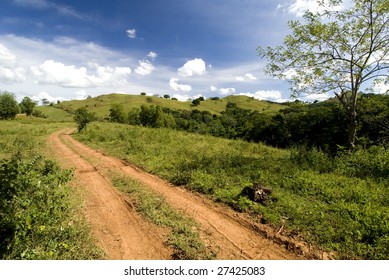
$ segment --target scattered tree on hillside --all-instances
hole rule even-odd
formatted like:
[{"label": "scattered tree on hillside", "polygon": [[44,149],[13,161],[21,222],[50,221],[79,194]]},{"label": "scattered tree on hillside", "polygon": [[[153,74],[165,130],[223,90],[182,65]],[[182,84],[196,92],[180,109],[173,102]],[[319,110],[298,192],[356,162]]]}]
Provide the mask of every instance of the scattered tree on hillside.
[{"label": "scattered tree on hillside", "polygon": [[388,74],[389,64],[389,0],[355,0],[352,7],[343,10],[333,9],[335,5],[342,4],[341,0],[317,1],[322,8],[320,12],[313,13],[308,11],[304,14],[305,24],[298,21],[290,21],[289,26],[293,33],[285,37],[283,46],[258,48],[260,56],[268,61],[266,72],[278,78],[287,80],[291,85],[291,90],[295,96],[302,94],[334,93],[342,105],[347,115],[348,144],[352,150],[355,146],[357,126],[357,115],[356,111],[357,97],[359,92],[365,84],[389,82]]},{"label": "scattered tree on hillside", "polygon": [[200,100],[198,99],[194,99],[192,102],[192,106],[196,106],[200,105]]},{"label": "scattered tree on hillside", "polygon": [[163,96],[165,99],[170,99],[170,95],[166,94]]},{"label": "scattered tree on hillside", "polygon": [[110,110],[109,119],[111,122],[124,123],[126,122],[126,117],[124,113],[123,106],[122,104],[112,104]]},{"label": "scattered tree on hillside", "polygon": [[145,92],[141,92],[142,97],[143,96],[146,96],[146,93]]},{"label": "scattered tree on hillside", "polygon": [[20,110],[17,102],[15,98],[14,94],[13,94],[9,92],[5,91],[1,93],[0,94],[0,119],[14,119],[17,114],[18,114]]},{"label": "scattered tree on hillside", "polygon": [[36,103],[33,101],[28,97],[24,97],[22,101],[19,105],[21,110],[21,113],[25,113],[27,116],[31,116],[33,114]]},{"label": "scattered tree on hillside", "polygon": [[87,107],[81,107],[77,109],[76,108],[74,119],[78,126],[78,132],[80,132],[86,128],[87,124],[95,120],[95,116],[94,113],[90,112],[85,108]]}]

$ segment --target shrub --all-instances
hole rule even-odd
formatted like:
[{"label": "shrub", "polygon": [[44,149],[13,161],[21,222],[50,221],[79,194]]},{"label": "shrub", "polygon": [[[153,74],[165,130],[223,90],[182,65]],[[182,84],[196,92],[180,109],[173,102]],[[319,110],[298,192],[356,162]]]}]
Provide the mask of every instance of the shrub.
[{"label": "shrub", "polygon": [[0,93],[0,119],[14,119],[18,113],[19,113],[20,109],[16,100],[14,94],[5,91],[5,92]]}]

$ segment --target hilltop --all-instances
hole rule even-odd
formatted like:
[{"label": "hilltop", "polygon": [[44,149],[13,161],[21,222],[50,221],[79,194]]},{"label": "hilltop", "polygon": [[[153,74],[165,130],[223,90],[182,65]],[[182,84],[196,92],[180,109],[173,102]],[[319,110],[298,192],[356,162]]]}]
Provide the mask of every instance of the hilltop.
[{"label": "hilltop", "polygon": [[[168,99],[156,96],[150,96],[112,93],[82,100],[74,100],[61,102],[52,106],[43,106],[38,108],[50,118],[54,117],[59,114],[66,119],[69,119],[70,114],[65,114],[65,116],[63,111],[71,113],[78,108],[86,106],[91,111],[95,113],[97,117],[104,118],[108,116],[112,104],[122,104],[125,112],[129,112],[132,108],[141,106],[142,105],[156,105],[174,110],[191,110],[196,109],[200,111],[208,111],[212,114],[219,114],[226,109],[227,102],[232,102],[242,109],[248,109],[263,112],[267,112],[272,113],[277,112],[282,109],[287,107],[284,105],[267,101],[259,100],[245,96],[230,96],[216,100],[208,99],[202,102],[197,106],[193,106],[191,101],[183,102],[171,99]],[[61,109],[61,112],[60,112],[56,109]]]}]

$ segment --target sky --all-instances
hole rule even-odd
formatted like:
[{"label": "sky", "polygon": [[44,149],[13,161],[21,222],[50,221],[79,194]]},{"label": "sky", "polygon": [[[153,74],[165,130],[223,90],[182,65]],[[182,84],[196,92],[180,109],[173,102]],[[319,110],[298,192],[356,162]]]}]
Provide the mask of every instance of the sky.
[{"label": "sky", "polygon": [[[37,101],[44,98],[54,102],[60,100],[81,99],[111,93],[139,94],[144,91],[149,95],[168,95],[182,101],[201,97],[223,97],[233,94],[241,94],[260,99],[281,102],[288,100],[290,96],[287,84],[264,74],[265,61],[261,60],[257,52],[258,46],[274,46],[282,44],[283,39],[289,32],[287,21],[301,18],[304,10],[317,8],[315,0],[112,0],[0,0],[0,90],[14,93],[20,101],[25,95]],[[309,96],[307,100],[324,99],[329,96]]]}]

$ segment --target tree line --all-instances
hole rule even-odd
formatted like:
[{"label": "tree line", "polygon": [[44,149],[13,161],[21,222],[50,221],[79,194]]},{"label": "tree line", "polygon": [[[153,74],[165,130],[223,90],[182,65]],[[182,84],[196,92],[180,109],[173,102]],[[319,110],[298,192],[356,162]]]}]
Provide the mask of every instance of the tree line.
[{"label": "tree line", "polygon": [[[169,108],[152,105],[143,105],[133,109],[126,115],[122,104],[112,104],[108,121],[155,128],[170,128],[194,133],[205,134],[232,139],[241,139],[253,142],[261,142],[275,147],[286,148],[297,146],[304,146],[310,148],[315,147],[330,153],[335,153],[340,149],[346,148],[348,144],[347,114],[341,104],[335,100],[330,100],[323,102],[310,104],[299,101],[285,103],[289,106],[274,114],[239,108],[235,103],[229,102],[224,110],[220,115],[212,114],[208,111],[190,110],[174,110]],[[357,107],[358,123],[357,144],[367,147],[374,145],[387,145],[389,141],[389,95],[361,94],[358,100]]]},{"label": "tree line", "polygon": [[6,91],[0,93],[0,119],[14,119],[18,113],[26,114],[28,116],[42,117],[45,118],[46,116],[40,111],[35,109],[36,103],[30,98],[26,96],[20,103],[17,102],[14,94]]}]

